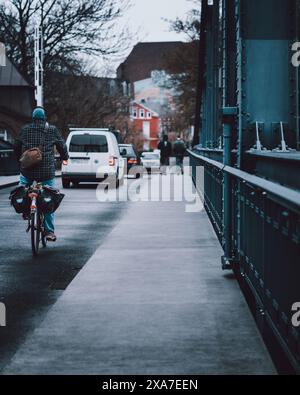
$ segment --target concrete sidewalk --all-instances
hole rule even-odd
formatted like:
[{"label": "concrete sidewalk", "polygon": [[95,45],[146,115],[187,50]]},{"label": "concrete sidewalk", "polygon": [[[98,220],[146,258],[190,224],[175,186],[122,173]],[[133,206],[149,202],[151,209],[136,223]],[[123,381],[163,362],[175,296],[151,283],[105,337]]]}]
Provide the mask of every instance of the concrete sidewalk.
[{"label": "concrete sidewalk", "polygon": [[275,370],[237,283],[231,274],[222,272],[220,262],[222,251],[205,212],[186,213],[184,202],[138,202],[129,204],[128,211],[51,310],[42,324],[28,337],[3,374],[185,374],[276,374]]}]

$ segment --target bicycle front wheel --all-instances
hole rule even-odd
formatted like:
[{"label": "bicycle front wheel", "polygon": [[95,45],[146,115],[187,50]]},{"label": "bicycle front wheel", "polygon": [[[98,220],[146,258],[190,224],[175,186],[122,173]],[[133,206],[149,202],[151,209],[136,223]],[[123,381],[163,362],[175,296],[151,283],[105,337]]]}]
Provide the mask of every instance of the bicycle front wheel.
[{"label": "bicycle front wheel", "polygon": [[39,216],[37,211],[35,211],[35,212],[31,214],[31,240],[32,252],[34,256],[38,255],[40,241],[41,239],[41,228],[39,222]]}]

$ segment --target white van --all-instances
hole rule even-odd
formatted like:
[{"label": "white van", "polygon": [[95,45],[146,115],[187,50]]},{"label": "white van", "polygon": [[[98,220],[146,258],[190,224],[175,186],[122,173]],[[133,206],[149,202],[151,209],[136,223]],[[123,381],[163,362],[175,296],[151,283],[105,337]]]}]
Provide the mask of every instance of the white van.
[{"label": "white van", "polygon": [[117,140],[115,134],[107,129],[72,128],[66,142],[69,153],[69,159],[68,164],[62,166],[62,183],[64,188],[69,188],[70,184],[77,185],[81,182],[98,182],[106,180],[110,183],[114,180],[117,188],[123,179],[124,167],[124,160],[120,154]]}]

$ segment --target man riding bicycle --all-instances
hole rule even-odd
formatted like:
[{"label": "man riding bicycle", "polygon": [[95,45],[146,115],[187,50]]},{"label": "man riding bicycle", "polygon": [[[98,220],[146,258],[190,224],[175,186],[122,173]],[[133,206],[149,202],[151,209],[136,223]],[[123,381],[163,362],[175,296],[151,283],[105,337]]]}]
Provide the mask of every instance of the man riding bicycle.
[{"label": "man riding bicycle", "polygon": [[[25,151],[41,145],[42,156],[42,160],[36,167],[29,169],[20,168],[20,184],[25,186],[30,185],[35,181],[40,183],[44,186],[55,187],[55,165],[54,146],[56,147],[63,161],[67,161],[69,157],[67,147],[60,133],[56,127],[47,123],[45,111],[42,107],[37,107],[32,113],[33,122],[23,127],[18,138],[15,140],[14,149],[18,162]],[[45,214],[44,225],[46,240],[55,243],[56,239],[54,224],[54,214]]]}]

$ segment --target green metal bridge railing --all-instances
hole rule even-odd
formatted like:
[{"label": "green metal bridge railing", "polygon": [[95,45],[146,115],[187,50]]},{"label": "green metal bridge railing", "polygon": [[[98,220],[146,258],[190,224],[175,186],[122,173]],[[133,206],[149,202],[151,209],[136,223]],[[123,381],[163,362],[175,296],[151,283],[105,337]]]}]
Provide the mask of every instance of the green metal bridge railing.
[{"label": "green metal bridge railing", "polygon": [[[255,297],[257,305],[257,312],[260,321],[264,321],[270,326],[289,358],[294,368],[299,372],[300,360],[300,343],[299,330],[292,325],[292,306],[299,299],[300,265],[300,192],[286,187],[213,160],[194,151],[189,151],[192,169],[193,180],[200,194],[203,198],[204,204],[219,239],[225,252],[226,236],[224,230],[224,175],[229,175],[231,182],[231,215],[229,221],[230,237],[230,258],[233,263],[232,267],[247,283]],[[204,179],[200,180],[203,171],[197,171],[197,167],[204,169]]]}]

